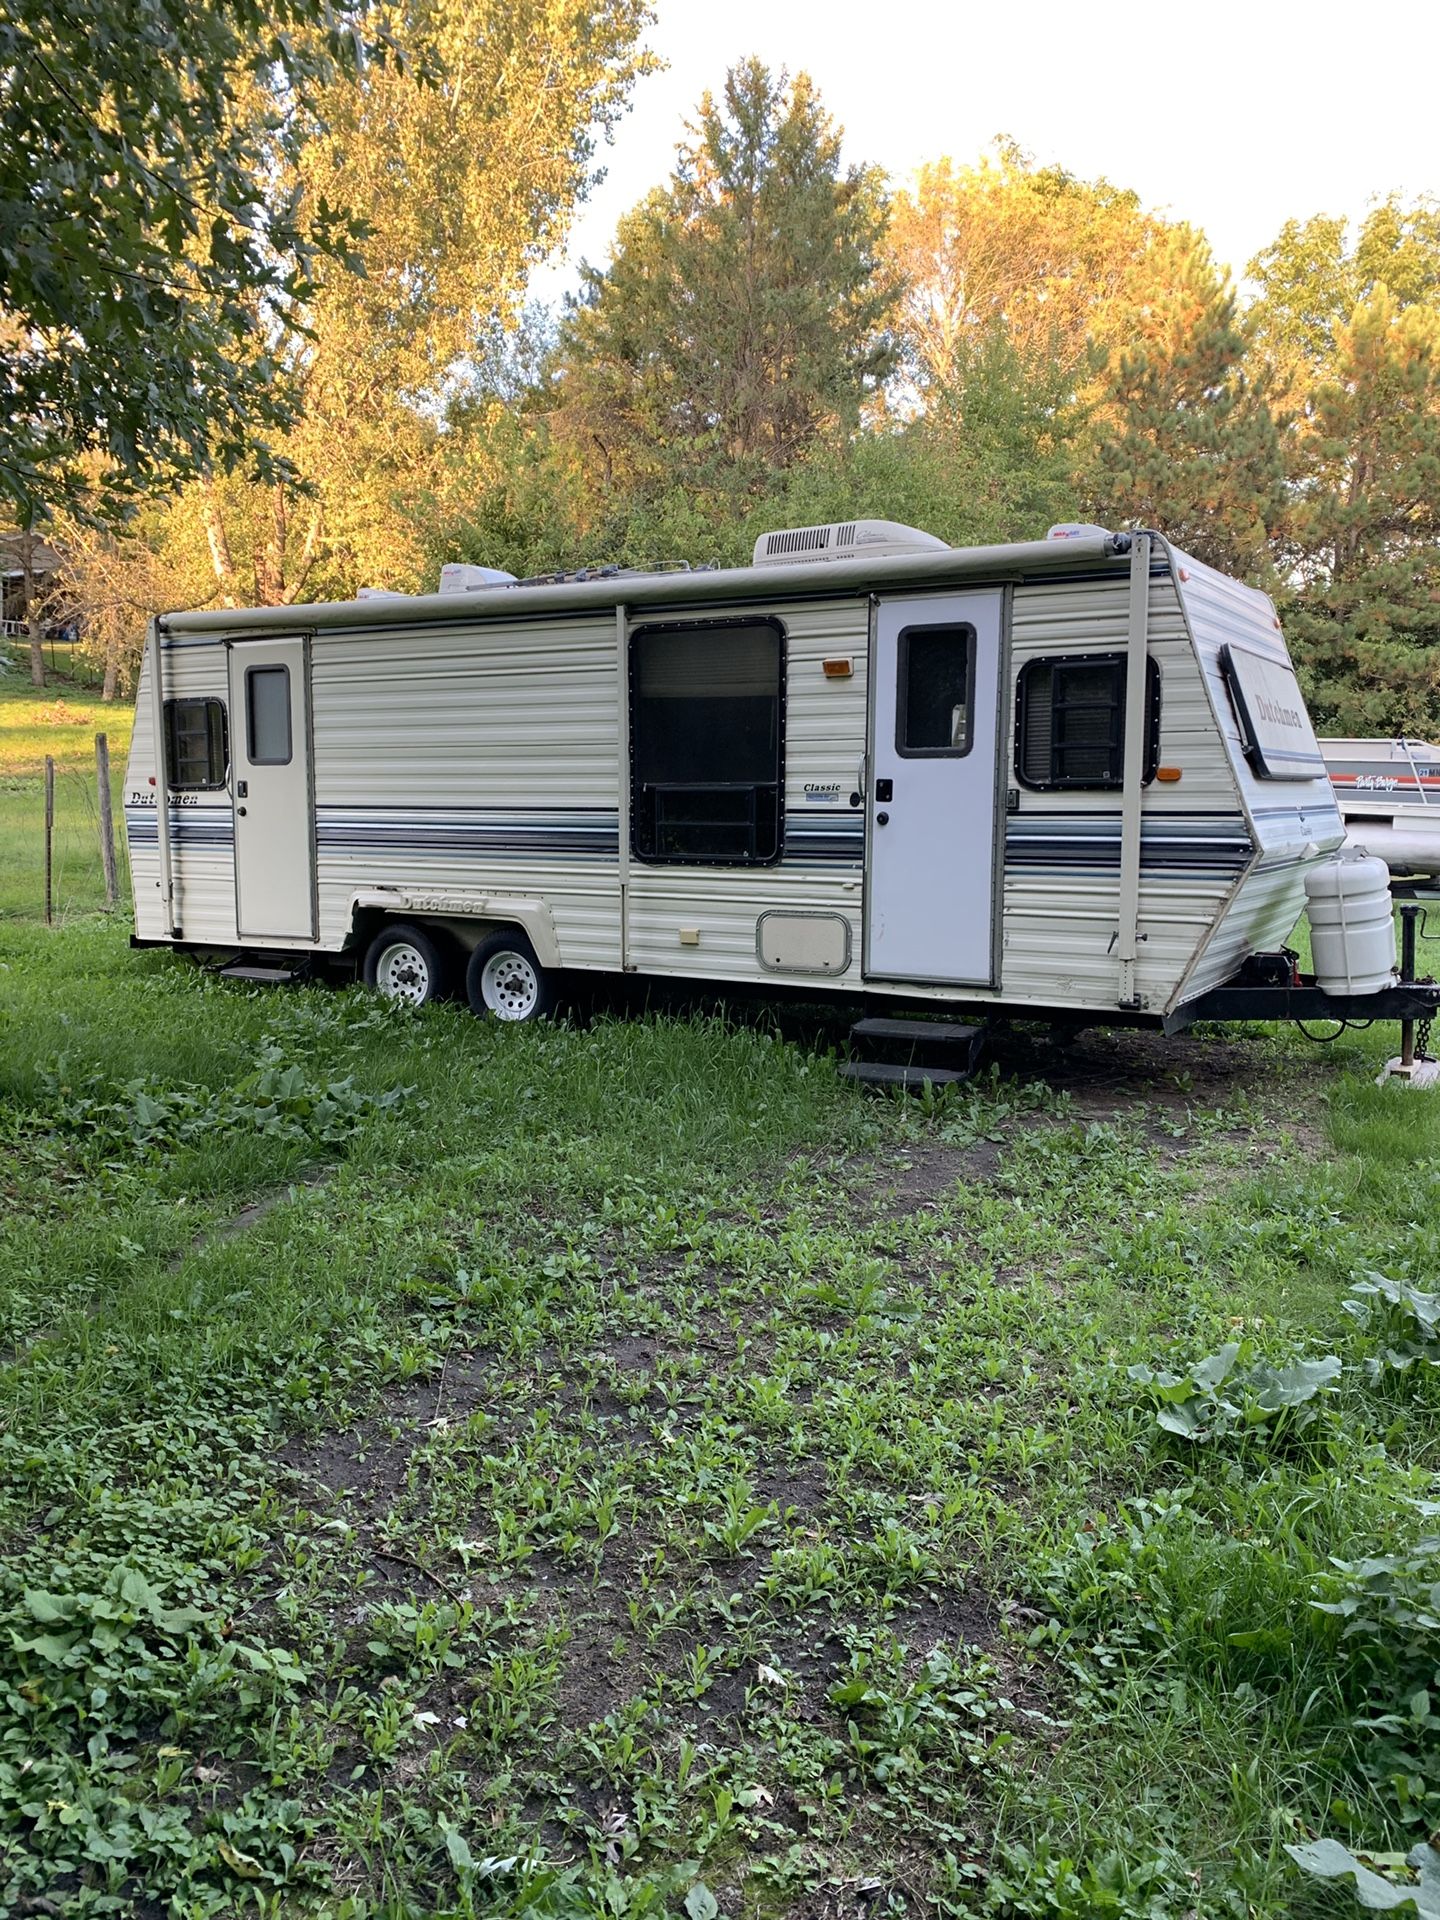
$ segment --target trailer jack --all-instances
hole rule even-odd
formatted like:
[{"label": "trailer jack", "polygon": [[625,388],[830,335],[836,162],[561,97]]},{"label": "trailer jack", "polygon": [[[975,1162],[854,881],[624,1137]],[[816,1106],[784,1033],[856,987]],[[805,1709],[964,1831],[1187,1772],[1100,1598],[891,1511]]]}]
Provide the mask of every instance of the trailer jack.
[{"label": "trailer jack", "polygon": [[[1430,1089],[1440,1084],[1440,1062],[1427,1053],[1432,1017],[1426,1016],[1420,1020],[1417,1048],[1417,1023],[1412,1017],[1400,1021],[1401,1053],[1388,1061],[1377,1078],[1377,1086],[1392,1082],[1419,1090]],[[1400,976],[1402,983],[1414,981],[1417,921],[1423,926],[1424,910],[1417,902],[1400,903],[1402,928]]]}]

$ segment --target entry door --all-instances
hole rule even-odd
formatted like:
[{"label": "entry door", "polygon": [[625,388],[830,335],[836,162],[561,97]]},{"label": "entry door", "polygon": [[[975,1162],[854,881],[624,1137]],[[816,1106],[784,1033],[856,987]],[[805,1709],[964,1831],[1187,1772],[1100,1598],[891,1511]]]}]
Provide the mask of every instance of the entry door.
[{"label": "entry door", "polygon": [[872,978],[988,986],[993,980],[993,945],[999,685],[1003,593],[994,589],[940,596],[881,600],[877,610],[873,671],[866,905],[866,974]]},{"label": "entry door", "polygon": [[314,839],[310,768],[308,641],[302,636],[231,642],[229,662],[237,932],[242,939],[310,940],[314,938]]}]

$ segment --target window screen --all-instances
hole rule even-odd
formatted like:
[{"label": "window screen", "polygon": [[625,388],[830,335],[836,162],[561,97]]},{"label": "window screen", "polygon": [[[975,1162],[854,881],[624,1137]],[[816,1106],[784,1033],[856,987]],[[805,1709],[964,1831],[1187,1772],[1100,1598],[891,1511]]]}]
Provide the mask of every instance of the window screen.
[{"label": "window screen", "polygon": [[251,764],[288,765],[292,754],[291,735],[289,669],[283,665],[251,667],[246,670],[247,756]]},{"label": "window screen", "polygon": [[631,654],[632,847],[639,858],[659,862],[758,864],[777,860],[780,851],[783,721],[781,629],[773,622],[717,622],[695,627],[642,629],[633,636]]},{"label": "window screen", "polygon": [[[1076,788],[1119,788],[1123,781],[1127,662],[1123,652],[1043,658],[1028,663],[1020,673],[1017,690],[1016,773],[1021,784],[1035,789]],[[1146,738],[1142,777],[1147,782],[1153,778],[1158,758],[1160,686],[1158,670],[1153,659],[1147,661]]]},{"label": "window screen", "polygon": [[904,628],[899,636],[896,747],[901,757],[960,756],[970,751],[975,647],[975,629],[967,624]]},{"label": "window screen", "polygon": [[170,790],[213,790],[225,785],[228,772],[228,743],[225,705],[218,698],[171,699],[164,702],[166,774]]}]

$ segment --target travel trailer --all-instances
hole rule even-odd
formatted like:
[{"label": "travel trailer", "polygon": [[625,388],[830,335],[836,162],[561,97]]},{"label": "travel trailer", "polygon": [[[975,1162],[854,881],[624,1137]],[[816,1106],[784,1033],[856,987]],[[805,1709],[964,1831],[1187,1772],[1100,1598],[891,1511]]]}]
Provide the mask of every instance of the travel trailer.
[{"label": "travel trailer", "polygon": [[[252,979],[345,965],[387,994],[418,1002],[465,987],[476,1010],[515,1021],[545,1013],[569,976],[616,974],[850,996],[893,1013],[960,1010],[1178,1027],[1243,988],[1260,1016],[1294,1010],[1301,982],[1283,948],[1306,904],[1306,877],[1332,860],[1346,833],[1270,599],[1151,536],[1072,526],[1032,542],[962,550],[888,521],[863,521],[763,535],[747,568],[648,572],[605,568],[518,582],[492,570],[449,566],[435,595],[368,594],[341,604],[166,614],[153,624],[146,652],[126,797],[138,944],[188,948]],[[1390,967],[1328,981],[1370,1015]]]}]

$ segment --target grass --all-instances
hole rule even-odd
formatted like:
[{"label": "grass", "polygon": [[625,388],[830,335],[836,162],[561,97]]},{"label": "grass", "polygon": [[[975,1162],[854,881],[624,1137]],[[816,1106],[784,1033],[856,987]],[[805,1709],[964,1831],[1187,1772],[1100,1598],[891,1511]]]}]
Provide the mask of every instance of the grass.
[{"label": "grass", "polygon": [[44,898],[44,764],[47,754],[56,762],[56,818],[53,851],[53,895],[56,918],[63,922],[104,905],[103,875],[99,848],[94,736],[103,730],[108,738],[122,898],[129,885],[124,871],[123,780],[134,711],[127,702],[102,702],[91,691],[64,680],[53,680],[45,690],[32,689],[22,662],[0,677],[0,920],[41,918]]},{"label": "grass", "polygon": [[[1384,1362],[1400,1335],[1345,1309],[1354,1276],[1373,1268],[1427,1289],[1435,1270],[1440,1104],[1370,1083],[1391,1039],[1377,1030],[1316,1050],[1290,1034],[1091,1035],[1062,1057],[1020,1036],[984,1085],[907,1106],[844,1087],[815,1036],[722,1019],[610,1019],[509,1032],[445,1008],[409,1014],[351,990],[253,991],[126,945],[124,918],[79,914],[47,933],[11,903],[0,937],[0,1693],[0,1912],[90,1914],[777,1916],[1296,1916],[1346,1912],[1347,1897],[1303,1879],[1284,1844],[1320,1832],[1366,1851],[1402,1851],[1438,1824],[1426,1516],[1440,1440],[1440,1373]],[[1248,1366],[1337,1354],[1345,1371],[1309,1399],[1189,1443],[1164,1431],[1134,1366],[1185,1370],[1238,1339]]]}]

